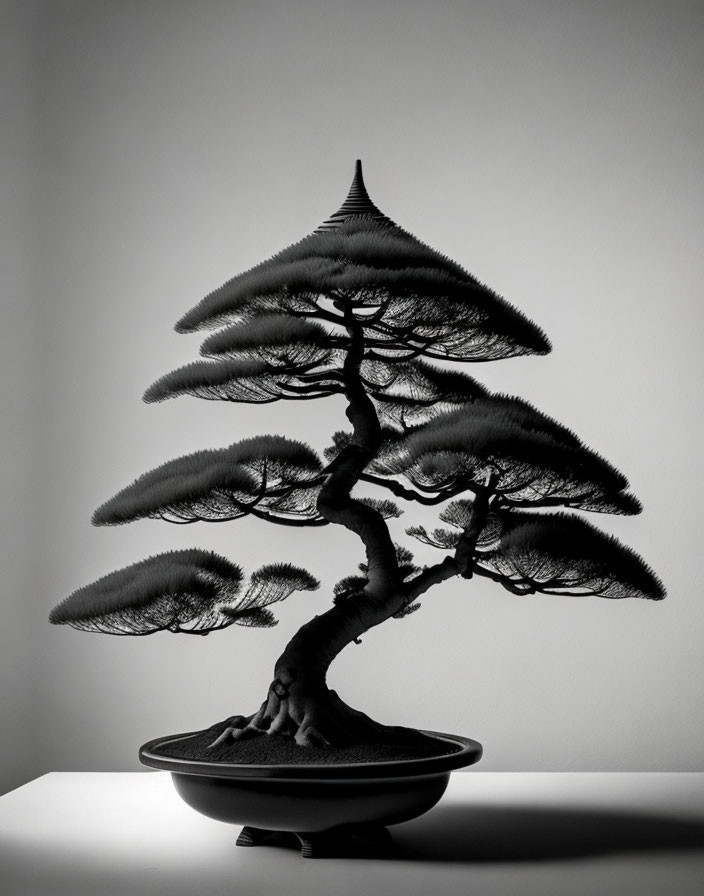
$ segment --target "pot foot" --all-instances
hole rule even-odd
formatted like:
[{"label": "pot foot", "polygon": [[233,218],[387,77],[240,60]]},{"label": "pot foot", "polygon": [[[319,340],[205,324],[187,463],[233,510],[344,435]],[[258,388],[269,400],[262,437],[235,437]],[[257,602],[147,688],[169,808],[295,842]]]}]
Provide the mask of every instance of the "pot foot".
[{"label": "pot foot", "polygon": [[342,826],[321,832],[296,834],[300,838],[302,858],[372,857],[390,855],[394,846],[392,836],[386,827],[376,824],[359,824]]},{"label": "pot foot", "polygon": [[387,828],[376,824],[356,824],[341,826],[318,832],[300,832],[273,831],[245,826],[236,841],[238,846],[251,846],[266,845],[300,849],[303,858],[379,857],[389,855],[395,846]]},{"label": "pot foot", "polygon": [[266,830],[248,826],[244,826],[236,842],[236,845],[247,847],[263,845],[286,847],[300,848],[300,841],[297,835],[292,832]]}]

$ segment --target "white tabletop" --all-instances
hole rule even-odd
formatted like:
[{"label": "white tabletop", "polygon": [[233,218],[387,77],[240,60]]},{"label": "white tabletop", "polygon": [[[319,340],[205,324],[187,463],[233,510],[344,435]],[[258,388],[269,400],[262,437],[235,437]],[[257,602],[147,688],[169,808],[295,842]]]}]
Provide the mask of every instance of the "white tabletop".
[{"label": "white tabletop", "polygon": [[120,773],[50,773],[0,798],[0,892],[5,896],[83,896],[165,896],[256,896],[347,896],[381,896],[510,894],[514,896],[609,896],[615,894],[646,896],[685,896],[704,893],[704,774],[490,773],[472,771],[452,774],[449,789],[438,806],[423,817],[391,829],[400,853],[389,859],[303,859],[295,851],[272,847],[237,848],[234,842],[240,829],[202,817],[179,799],[166,772]]}]

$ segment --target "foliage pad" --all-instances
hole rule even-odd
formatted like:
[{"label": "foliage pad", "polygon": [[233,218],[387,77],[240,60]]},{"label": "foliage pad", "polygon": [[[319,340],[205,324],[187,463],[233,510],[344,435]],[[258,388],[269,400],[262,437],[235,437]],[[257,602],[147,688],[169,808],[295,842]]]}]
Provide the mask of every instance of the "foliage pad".
[{"label": "foliage pad", "polygon": [[204,633],[215,628],[222,628],[237,621],[236,615],[225,616],[222,611],[225,606],[236,607],[235,601],[240,590],[243,576],[241,569],[215,553],[192,549],[165,553],[153,556],[111,573],[76,591],[53,609],[49,618],[53,624],[67,624],[75,628],[111,634],[149,634],[164,630],[187,633]]},{"label": "foliage pad", "polygon": [[465,361],[495,359],[524,354],[548,352],[550,346],[544,334],[520,312],[462,268],[394,224],[365,215],[356,215],[341,223],[335,230],[314,233],[229,282],[208,296],[177,323],[177,331],[185,332],[273,313],[303,316],[312,319],[335,319],[321,300],[323,296],[333,299],[339,311],[347,307],[362,325],[372,347],[378,348],[382,356],[408,358],[413,355]]},{"label": "foliage pad", "polygon": [[287,564],[272,564],[261,568],[252,575],[244,596],[240,597],[243,575],[241,568],[215,553],[196,549],[189,549],[156,555],[111,573],[76,591],[53,609],[49,618],[53,624],[66,624],[78,629],[118,635],[144,635],[164,631],[201,635],[234,624],[250,627],[272,627],[276,621],[266,605],[286,599],[297,590],[315,590],[320,583],[304,569]]},{"label": "foliage pad", "polygon": [[316,454],[305,444],[280,436],[258,436],[235,444],[227,448],[202,451],[172,460],[143,475],[95,511],[93,522],[97,525],[115,525],[143,518],[160,518],[179,523],[229,520],[251,513],[282,522],[291,517],[310,522],[319,520],[315,503],[320,486],[322,465]]},{"label": "foliage pad", "polygon": [[625,490],[628,485],[626,478],[597,454],[584,446],[572,432],[521,399],[500,395],[480,399],[456,411],[441,415],[389,445],[371,468],[385,476],[404,475],[418,490],[450,496],[490,485],[505,503],[515,506],[546,506],[557,504],[610,513],[636,513],[641,507]]},{"label": "foliage pad", "polygon": [[590,594],[613,599],[632,597],[659,600],[665,597],[663,585],[637,554],[612,537],[601,532],[582,519],[561,513],[540,515],[523,513],[510,516],[497,548],[479,556],[479,568],[497,573],[505,586],[516,593],[577,594]]}]

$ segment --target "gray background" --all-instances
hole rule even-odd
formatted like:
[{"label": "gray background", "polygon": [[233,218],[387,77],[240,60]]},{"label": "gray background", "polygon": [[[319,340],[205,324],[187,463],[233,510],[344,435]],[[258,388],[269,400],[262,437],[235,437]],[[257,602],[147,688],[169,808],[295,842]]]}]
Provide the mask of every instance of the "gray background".
[{"label": "gray background", "polygon": [[[146,407],[139,397],[154,378],[196,357],[199,338],[174,335],[172,323],[207,292],[315,228],[345,197],[356,157],[363,158],[369,193],[386,214],[506,296],[546,330],[555,348],[547,358],[514,359],[472,369],[488,386],[524,396],[569,426],[628,475],[646,510],[640,517],[589,517],[639,551],[665,580],[670,596],[664,603],[513,596],[489,582],[451,582],[429,595],[421,612],[372,632],[335,661],[330,680],[348,702],[385,721],[465,733],[485,743],[485,770],[701,770],[702,605],[699,582],[702,431],[700,420],[702,307],[702,16],[697,2],[415,2],[312,0],[161,2],[3,2],[2,6],[3,324],[1,333],[3,626],[0,630],[1,783],[6,789],[47,770],[136,770],[136,747],[153,736],[201,727],[235,712],[252,712],[264,695],[274,658],[300,622],[329,605],[330,586],[361,559],[353,536],[335,529],[290,531],[257,521],[185,528],[149,521],[115,529],[91,528],[92,510],[138,475],[172,457],[262,432],[282,432],[323,449],[329,432],[344,425],[342,399],[256,408],[187,399]],[[48,626],[48,609],[74,589],[120,566],[159,551],[194,545],[215,549],[252,569],[271,558],[304,563],[325,582],[321,592],[291,597],[275,630],[232,629],[206,638],[113,638]],[[433,514],[412,512],[395,525],[433,522]],[[418,545],[419,560],[437,559]]]}]

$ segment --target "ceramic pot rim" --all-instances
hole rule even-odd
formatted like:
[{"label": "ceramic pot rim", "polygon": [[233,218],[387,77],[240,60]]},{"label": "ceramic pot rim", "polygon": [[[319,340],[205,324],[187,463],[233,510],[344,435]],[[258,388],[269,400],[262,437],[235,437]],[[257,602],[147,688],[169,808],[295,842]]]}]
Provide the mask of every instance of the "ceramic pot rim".
[{"label": "ceramic pot rim", "polygon": [[459,750],[445,755],[407,760],[396,760],[367,763],[293,764],[263,764],[211,762],[177,758],[153,752],[155,748],[182,739],[196,736],[203,732],[193,732],[159,737],[144,744],[139,751],[139,759],[145,765],[174,773],[233,779],[241,778],[261,778],[287,780],[366,779],[413,777],[423,775],[441,774],[479,762],[482,754],[482,746],[477,741],[457,735],[425,730],[421,730],[422,734],[460,746]]}]

